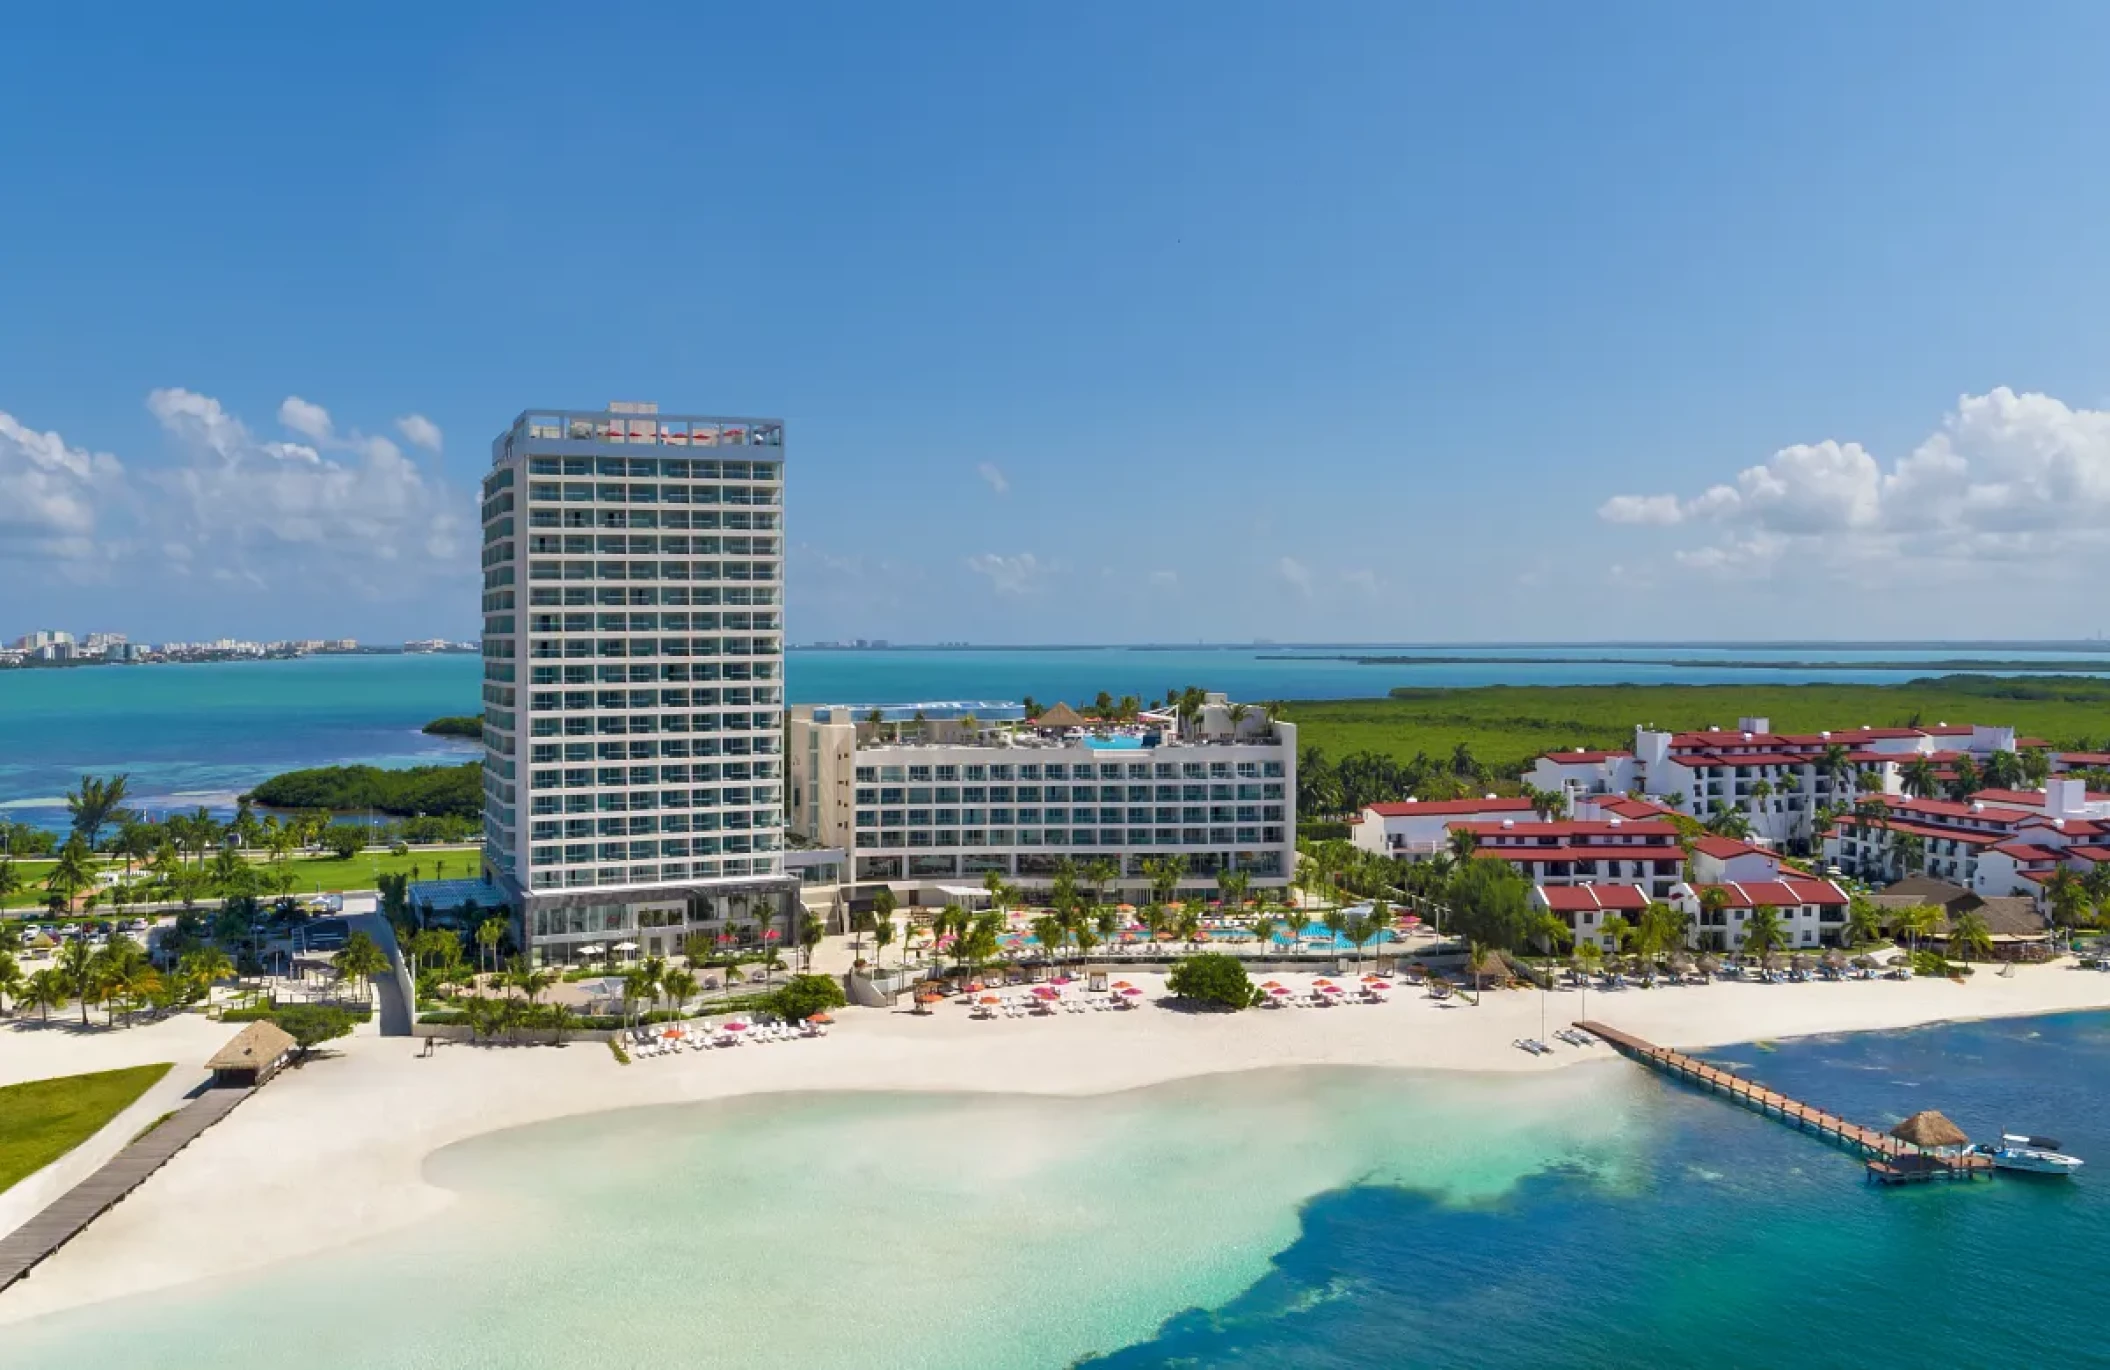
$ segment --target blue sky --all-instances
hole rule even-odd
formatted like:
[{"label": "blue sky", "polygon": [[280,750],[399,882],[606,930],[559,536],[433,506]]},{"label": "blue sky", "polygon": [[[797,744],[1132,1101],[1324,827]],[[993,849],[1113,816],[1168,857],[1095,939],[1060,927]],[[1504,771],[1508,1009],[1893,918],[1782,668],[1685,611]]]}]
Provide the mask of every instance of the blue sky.
[{"label": "blue sky", "polygon": [[1217,5],[993,6],[363,6],[340,13],[57,6],[11,20],[0,138],[11,194],[0,232],[0,630],[113,627],[141,637],[474,634],[474,483],[493,435],[523,407],[627,399],[789,420],[790,636],[988,641],[2082,635],[2110,626],[2090,605],[2110,557],[2110,267],[2109,92],[2099,77],[2110,13],[2096,6],[1770,5],[1763,14],[1667,5]]}]

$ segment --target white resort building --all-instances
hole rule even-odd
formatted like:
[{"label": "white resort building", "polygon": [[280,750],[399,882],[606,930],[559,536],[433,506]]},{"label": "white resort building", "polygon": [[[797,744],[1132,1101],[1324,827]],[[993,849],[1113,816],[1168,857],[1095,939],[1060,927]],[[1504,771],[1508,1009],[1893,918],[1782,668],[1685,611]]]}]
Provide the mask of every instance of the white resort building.
[{"label": "white resort building", "polygon": [[659,414],[654,405],[620,404],[601,410],[528,410],[496,438],[483,488],[484,869],[513,912],[517,940],[538,964],[592,959],[623,946],[643,955],[671,953],[688,932],[772,923],[785,938],[800,879],[786,872],[782,848],[783,607],[783,424],[776,420]]},{"label": "white resort building", "polygon": [[1704,820],[1722,809],[1742,809],[1755,836],[1770,843],[1820,843],[1819,810],[1844,810],[1864,795],[1900,794],[1904,767],[1920,758],[1942,767],[1967,756],[1977,765],[1998,752],[2015,752],[2020,744],[2013,728],[1939,723],[1920,727],[1862,727],[1803,734],[1774,733],[1765,717],[1746,717],[1735,728],[1673,733],[1637,726],[1631,751],[1554,751],[1539,757],[1527,779],[1535,788],[1576,798],[1638,792],[1661,798],[1681,812]]},{"label": "white resort building", "polygon": [[1061,704],[1028,721],[1016,704],[800,705],[789,711],[789,807],[791,831],[797,839],[848,853],[847,875],[861,898],[883,884],[903,903],[937,904],[978,897],[990,871],[1034,897],[1045,892],[1064,863],[1111,862],[1119,872],[1106,893],[1137,901],[1149,890],[1148,864],[1175,856],[1185,864],[1180,893],[1214,895],[1218,871],[1242,871],[1253,889],[1285,887],[1295,865],[1296,728],[1212,693],[1192,716],[1144,711],[1128,723],[1088,720]]}]

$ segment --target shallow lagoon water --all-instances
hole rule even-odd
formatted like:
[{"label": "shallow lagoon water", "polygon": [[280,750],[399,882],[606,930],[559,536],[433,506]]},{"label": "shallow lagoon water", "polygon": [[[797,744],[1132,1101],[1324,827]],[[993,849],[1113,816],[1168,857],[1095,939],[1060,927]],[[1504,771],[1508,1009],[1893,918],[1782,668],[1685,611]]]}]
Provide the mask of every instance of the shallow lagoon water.
[{"label": "shallow lagoon water", "polygon": [[1936,1105],[1980,1137],[2007,1127],[2054,1132],[2098,1170],[2066,1183],[2018,1178],[1892,1192],[1869,1186],[1846,1153],[1616,1060],[1525,1079],[1306,1068],[1213,1077],[1098,1098],[876,1094],[787,1095],[566,1120],[475,1139],[434,1155],[427,1173],[462,1197],[439,1221],[225,1284],[116,1302],[6,1329],[0,1365],[278,1366],[292,1353],[306,1368],[484,1366],[1062,1367],[1503,1365],[2078,1364],[2102,1360],[2089,1282],[2110,1256],[2110,1014],[2081,1014],[1739,1047],[1717,1054],[1791,1093],[1873,1124]]}]

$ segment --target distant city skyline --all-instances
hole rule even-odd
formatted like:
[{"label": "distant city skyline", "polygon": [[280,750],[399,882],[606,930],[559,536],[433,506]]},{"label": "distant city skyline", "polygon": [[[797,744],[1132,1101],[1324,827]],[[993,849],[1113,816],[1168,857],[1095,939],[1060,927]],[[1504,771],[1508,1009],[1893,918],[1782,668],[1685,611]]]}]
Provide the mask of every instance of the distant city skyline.
[{"label": "distant city skyline", "polygon": [[[100,15],[51,6],[15,23],[0,119],[15,185],[8,244],[20,261],[0,329],[0,574],[33,617],[153,637],[473,637],[483,446],[525,392],[584,407],[629,398],[780,414],[796,428],[785,618],[792,641],[1504,641],[1558,638],[2081,637],[2110,553],[2110,272],[2098,245],[2110,184],[2089,174],[2110,103],[2094,57],[2110,44],[2110,10],[2058,0],[1988,22],[1967,8],[1836,6],[1727,9],[1333,6],[1314,18],[1241,2],[1043,16],[967,6],[800,14],[670,6],[608,26],[553,6],[424,8],[415,19],[299,14],[225,31],[146,10],[112,43]],[[705,81],[594,80],[590,100],[519,101],[517,73],[558,53],[574,72],[624,72],[646,31],[656,52],[716,54]]]}]

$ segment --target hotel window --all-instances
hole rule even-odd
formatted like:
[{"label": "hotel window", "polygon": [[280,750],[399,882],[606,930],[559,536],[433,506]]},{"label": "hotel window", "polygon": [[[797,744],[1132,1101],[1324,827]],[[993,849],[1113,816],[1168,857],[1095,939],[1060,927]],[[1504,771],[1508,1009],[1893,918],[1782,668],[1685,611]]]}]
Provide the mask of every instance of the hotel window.
[{"label": "hotel window", "polygon": [[969,781],[985,781],[988,777],[988,766],[981,764],[972,764],[965,767],[964,772],[964,778]]}]

